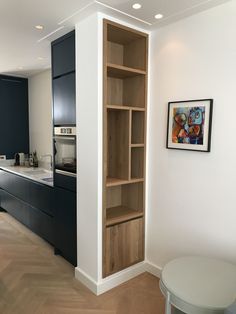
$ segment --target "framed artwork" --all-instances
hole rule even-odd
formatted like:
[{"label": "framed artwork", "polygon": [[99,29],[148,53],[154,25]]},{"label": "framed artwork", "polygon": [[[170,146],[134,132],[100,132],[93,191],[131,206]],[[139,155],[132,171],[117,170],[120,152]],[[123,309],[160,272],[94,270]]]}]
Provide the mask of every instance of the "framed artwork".
[{"label": "framed artwork", "polygon": [[210,152],[211,138],[212,115],[213,103],[213,99],[201,99],[199,100],[176,101],[168,103],[168,110],[167,133],[167,142],[166,147],[170,149],[195,150],[194,151]]}]

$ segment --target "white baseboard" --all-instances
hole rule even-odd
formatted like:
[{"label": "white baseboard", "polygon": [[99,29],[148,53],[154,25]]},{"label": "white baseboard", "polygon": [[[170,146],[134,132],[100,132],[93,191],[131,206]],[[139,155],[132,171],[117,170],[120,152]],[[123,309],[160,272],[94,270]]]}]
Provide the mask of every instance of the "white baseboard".
[{"label": "white baseboard", "polygon": [[75,277],[81,282],[96,295],[99,295],[135,277],[147,271],[148,272],[159,278],[161,273],[161,268],[147,261],[145,261],[137,264],[119,272],[105,278],[97,282],[92,279],[91,277],[78,267],[75,268]]},{"label": "white baseboard", "polygon": [[78,267],[76,267],[75,270],[75,278],[81,282],[83,284],[90,290],[95,294],[98,295],[97,290],[97,282],[94,280],[86,273]]},{"label": "white baseboard", "polygon": [[148,261],[145,262],[146,266],[146,271],[150,273],[159,278],[160,278],[162,270],[162,268]]}]

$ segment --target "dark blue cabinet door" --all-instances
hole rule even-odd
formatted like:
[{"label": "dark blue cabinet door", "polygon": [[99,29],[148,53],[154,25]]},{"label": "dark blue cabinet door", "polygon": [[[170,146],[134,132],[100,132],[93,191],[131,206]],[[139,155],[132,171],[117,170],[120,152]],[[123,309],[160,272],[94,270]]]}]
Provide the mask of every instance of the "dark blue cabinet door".
[{"label": "dark blue cabinet door", "polygon": [[0,107],[1,111],[0,118],[0,132],[1,136],[0,147],[0,152],[5,155],[9,158],[13,158],[16,152],[20,152],[29,153],[29,137],[28,114],[28,81],[27,79],[8,76],[0,75]]},{"label": "dark blue cabinet door", "polygon": [[76,122],[76,116],[75,93],[75,73],[71,73],[66,75],[65,75],[53,80],[53,94],[54,116],[54,125],[74,125]]},{"label": "dark blue cabinet door", "polygon": [[75,266],[77,265],[77,244],[76,215],[76,193],[56,187],[55,188],[55,195],[54,220],[54,245],[57,252],[58,252],[66,259]]},{"label": "dark blue cabinet door", "polygon": [[53,211],[53,205],[54,197],[53,188],[39,183],[37,183],[22,177],[0,169],[0,206],[7,211],[13,216],[39,235],[52,244],[54,243],[53,230],[53,219],[52,215]]},{"label": "dark blue cabinet door", "polygon": [[75,32],[73,31],[60,38],[52,43],[52,74],[53,78],[63,75],[70,72],[75,71]]},{"label": "dark blue cabinet door", "polygon": [[76,192],[76,177],[68,176],[64,175],[54,172],[54,186],[57,187],[71,191]]},{"label": "dark blue cabinet door", "polygon": [[5,191],[1,189],[1,204],[2,208],[6,210],[10,214],[37,234],[52,244],[54,243],[53,226],[53,218],[40,210],[31,206],[25,202],[24,202]]}]

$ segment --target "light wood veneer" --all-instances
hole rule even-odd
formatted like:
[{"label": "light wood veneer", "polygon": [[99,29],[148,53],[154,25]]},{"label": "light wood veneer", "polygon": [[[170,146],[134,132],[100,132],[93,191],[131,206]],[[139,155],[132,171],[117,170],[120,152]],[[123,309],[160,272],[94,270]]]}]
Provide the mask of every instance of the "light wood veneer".
[{"label": "light wood veneer", "polygon": [[144,256],[145,191],[145,160],[146,138],[146,109],[147,87],[147,65],[148,35],[104,19],[104,142],[103,213],[103,276],[105,277],[143,260]]}]

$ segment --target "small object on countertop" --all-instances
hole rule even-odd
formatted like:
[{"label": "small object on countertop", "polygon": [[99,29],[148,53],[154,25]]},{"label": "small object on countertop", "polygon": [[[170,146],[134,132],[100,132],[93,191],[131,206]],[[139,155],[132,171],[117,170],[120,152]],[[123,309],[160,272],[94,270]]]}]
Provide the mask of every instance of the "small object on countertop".
[{"label": "small object on countertop", "polygon": [[20,164],[20,157],[19,153],[16,153],[14,157],[15,157],[15,163],[14,164],[15,166],[19,166]]},{"label": "small object on countertop", "polygon": [[24,158],[25,162],[23,163],[25,163],[25,167],[29,167],[30,166],[29,163],[29,155],[27,154],[26,153]]},{"label": "small object on countertop", "polygon": [[30,153],[29,158],[29,166],[32,167],[34,166],[33,157],[32,153]]},{"label": "small object on countertop", "polygon": [[23,153],[19,153],[19,158],[20,166],[24,166],[25,162],[25,154]]},{"label": "small object on countertop", "polygon": [[38,160],[37,153],[35,150],[33,153],[33,165],[34,167],[38,167]]}]

